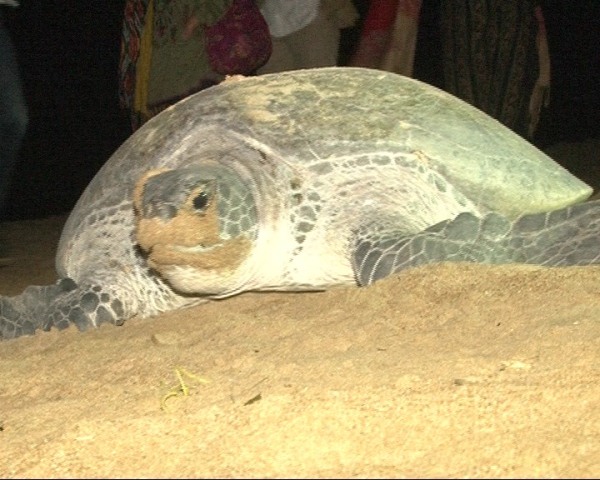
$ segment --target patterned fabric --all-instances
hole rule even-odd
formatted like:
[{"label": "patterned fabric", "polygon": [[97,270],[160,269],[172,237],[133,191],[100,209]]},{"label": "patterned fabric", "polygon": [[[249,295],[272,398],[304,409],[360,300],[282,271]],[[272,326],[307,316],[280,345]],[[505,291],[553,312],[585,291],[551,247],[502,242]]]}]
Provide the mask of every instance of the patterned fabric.
[{"label": "patterned fabric", "polygon": [[202,26],[218,20],[223,16],[231,4],[233,0],[153,0],[156,7],[153,24],[152,59],[149,74],[147,102],[151,110],[160,111],[187,96],[220,81],[223,77],[211,69],[205,49],[204,34]]},{"label": "patterned fabric", "polygon": [[[195,16],[197,19],[198,24],[205,25],[213,24],[221,19],[232,4],[232,0],[154,0],[156,8],[156,15],[154,23],[154,46],[159,47],[169,44],[180,43],[189,40],[184,33],[185,26],[190,19]],[[202,33],[201,29],[196,29],[193,34],[198,40],[202,37]]]},{"label": "patterned fabric", "polygon": [[119,70],[119,99],[121,107],[128,109],[132,107],[136,80],[136,64],[140,54],[141,35],[143,30],[145,14],[150,0],[127,0],[125,7],[121,43]]},{"label": "patterned fabric", "polygon": [[224,15],[233,0],[126,0],[124,13],[119,71],[119,100],[122,107],[129,110],[132,124],[134,130],[150,118],[177,101],[220,80],[222,76],[211,70],[205,51],[203,25],[215,22]]},{"label": "patterned fabric", "polygon": [[267,24],[253,0],[234,0],[232,5],[222,18],[213,24],[205,27],[205,46],[211,68],[218,73],[225,75],[241,74],[246,75],[253,73],[269,59],[272,51],[271,38]]},{"label": "patterned fabric", "polygon": [[528,130],[529,102],[538,74],[538,62],[536,42],[538,27],[535,12],[537,1],[531,0],[441,0],[441,25],[445,89],[491,115],[521,135],[527,136]]},{"label": "patterned fabric", "polygon": [[[444,89],[482,110],[523,136],[532,137],[537,126],[541,108],[547,101],[550,82],[550,62],[542,13],[537,0],[440,0],[440,34],[443,47]],[[411,75],[421,0],[372,0],[366,17],[358,47],[351,61],[351,65],[375,68]]]}]

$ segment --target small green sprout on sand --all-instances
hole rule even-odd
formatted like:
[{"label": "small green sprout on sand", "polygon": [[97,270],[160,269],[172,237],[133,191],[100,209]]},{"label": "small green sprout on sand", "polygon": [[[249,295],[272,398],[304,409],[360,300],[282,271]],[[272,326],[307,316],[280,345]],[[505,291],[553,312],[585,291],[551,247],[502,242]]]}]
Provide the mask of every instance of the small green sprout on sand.
[{"label": "small green sprout on sand", "polygon": [[201,384],[205,384],[209,383],[209,381],[190,372],[182,367],[176,367],[174,371],[180,384],[172,388],[164,395],[161,401],[161,410],[167,410],[167,400],[173,397],[180,396],[189,396],[190,389],[184,380],[184,376]]}]

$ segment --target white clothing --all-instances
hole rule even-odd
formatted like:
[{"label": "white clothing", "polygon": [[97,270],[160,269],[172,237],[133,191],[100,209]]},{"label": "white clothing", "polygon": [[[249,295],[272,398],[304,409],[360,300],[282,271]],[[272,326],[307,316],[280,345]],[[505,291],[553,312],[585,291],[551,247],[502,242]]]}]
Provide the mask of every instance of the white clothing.
[{"label": "white clothing", "polygon": [[286,36],[301,29],[311,23],[316,17],[319,10],[320,0],[265,0],[260,10],[268,25],[271,36],[277,38]]}]

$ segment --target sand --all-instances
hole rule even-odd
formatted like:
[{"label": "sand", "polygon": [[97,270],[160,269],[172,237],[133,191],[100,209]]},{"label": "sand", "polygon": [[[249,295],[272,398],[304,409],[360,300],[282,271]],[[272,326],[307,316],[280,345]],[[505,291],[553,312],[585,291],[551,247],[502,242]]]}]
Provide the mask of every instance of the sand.
[{"label": "sand", "polygon": [[[107,326],[82,334],[73,328],[0,343],[0,476],[5,477],[598,477],[600,473],[600,267],[547,269],[533,266],[492,266],[449,264],[413,269],[365,288],[343,288],[321,293],[251,293],[144,320],[134,318],[121,327]],[[28,285],[54,282],[53,254],[64,216],[49,219],[8,223],[2,229],[11,244],[13,264],[0,268],[0,292],[14,295]],[[186,386],[185,396],[178,375]]]}]

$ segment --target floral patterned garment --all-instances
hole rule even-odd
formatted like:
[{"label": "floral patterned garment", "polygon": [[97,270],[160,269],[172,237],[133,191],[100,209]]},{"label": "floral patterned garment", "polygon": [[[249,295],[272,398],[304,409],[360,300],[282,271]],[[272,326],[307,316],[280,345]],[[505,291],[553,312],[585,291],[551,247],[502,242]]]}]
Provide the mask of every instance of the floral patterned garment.
[{"label": "floral patterned garment", "polygon": [[[216,82],[222,77],[211,71],[204,48],[203,25],[212,24],[222,17],[231,4],[232,0],[126,0],[122,32],[121,53],[119,68],[119,95],[120,105],[130,111],[132,124],[134,130],[155,114],[184,97]],[[151,37],[145,43],[144,36],[145,28],[150,29],[145,33],[151,33]]]},{"label": "floral patterned garment", "polygon": [[441,0],[441,31],[443,48],[445,89],[482,110],[523,136],[527,136],[529,128],[529,104],[539,70],[536,40],[539,24],[536,15],[537,0]]},{"label": "floral patterned garment", "polygon": [[120,106],[125,109],[130,109],[133,105],[133,99],[136,81],[136,63],[140,54],[141,35],[143,30],[145,14],[150,0],[126,0],[123,23],[119,67],[119,98]]}]

